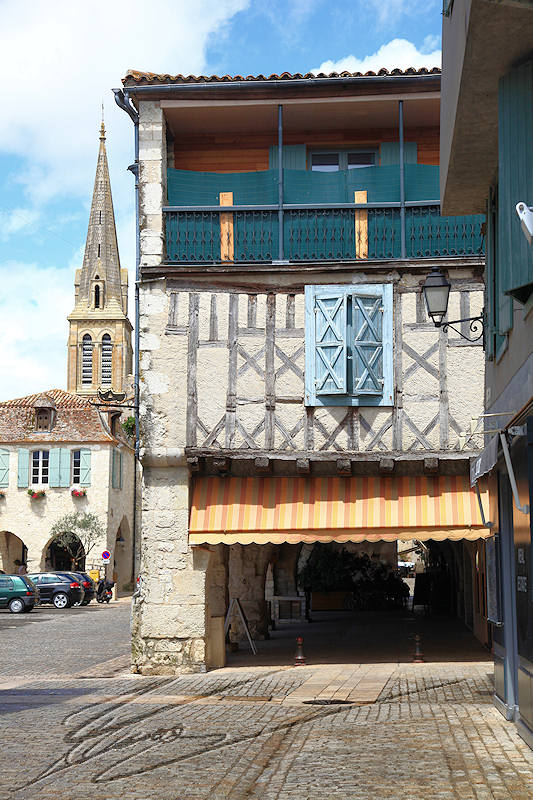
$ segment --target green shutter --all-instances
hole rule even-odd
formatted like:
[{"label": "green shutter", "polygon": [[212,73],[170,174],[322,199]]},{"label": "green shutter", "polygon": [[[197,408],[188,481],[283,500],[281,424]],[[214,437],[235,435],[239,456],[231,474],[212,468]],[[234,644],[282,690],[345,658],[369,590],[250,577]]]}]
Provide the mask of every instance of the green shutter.
[{"label": "green shutter", "polygon": [[0,487],[4,488],[9,486],[9,451],[5,449],[0,449]]},{"label": "green shutter", "polygon": [[[390,166],[399,164],[400,150],[399,142],[383,142],[380,147],[380,166]],[[417,164],[417,142],[404,142],[404,164]]]},{"label": "green shutter", "polygon": [[113,448],[112,455],[112,488],[118,488],[117,471],[117,451]]},{"label": "green shutter", "polygon": [[21,447],[18,451],[18,475],[17,484],[19,488],[27,488],[29,484],[29,450]]},{"label": "green shutter", "polygon": [[[502,292],[512,294],[520,303],[526,303],[533,289],[533,249],[526,240],[516,213],[516,204],[521,201],[529,205],[533,205],[533,62],[531,61],[512,70],[499,80],[498,133],[498,261],[497,266]],[[499,332],[503,333],[513,325],[509,320],[509,306],[503,309],[503,303],[499,305],[502,313]]]},{"label": "green shutter", "polygon": [[487,219],[486,240],[485,291],[485,351],[487,360],[492,360],[494,356],[495,314],[494,302],[495,258],[495,233],[493,201],[493,190],[491,187],[487,208],[486,221]]},{"label": "green shutter", "polygon": [[60,448],[59,473],[59,486],[64,488],[70,486],[71,472],[71,451],[67,448]]},{"label": "green shutter", "polygon": [[122,472],[123,456],[122,451],[119,451],[119,489],[122,489]]},{"label": "green shutter", "polygon": [[60,456],[61,452],[59,448],[52,448],[49,453],[49,487],[60,487]]},{"label": "green shutter", "polygon": [[86,487],[91,485],[91,451],[88,449],[80,449],[80,485]]},{"label": "green shutter", "polygon": [[[306,170],[306,145],[283,145],[283,169]],[[269,148],[269,169],[278,169],[279,160],[278,157],[278,145],[274,145]]]}]

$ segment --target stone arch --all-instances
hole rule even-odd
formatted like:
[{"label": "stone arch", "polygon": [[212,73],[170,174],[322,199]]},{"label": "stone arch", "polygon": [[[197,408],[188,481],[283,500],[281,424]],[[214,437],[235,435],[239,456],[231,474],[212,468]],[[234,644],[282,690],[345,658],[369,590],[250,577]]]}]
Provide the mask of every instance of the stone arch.
[{"label": "stone arch", "polygon": [[[27,548],[22,539],[15,534],[9,531],[0,531],[0,569],[7,574],[17,574],[20,565],[27,563]],[[17,560],[20,564],[15,564]]]},{"label": "stone arch", "polygon": [[132,587],[132,537],[129,523],[125,515],[121,521],[116,534],[115,541],[113,545],[113,579],[116,583],[117,595],[130,591]]},{"label": "stone arch", "polygon": [[86,568],[86,555],[81,541],[75,533],[71,533],[74,538],[72,546],[69,549],[55,540],[59,537],[54,536],[49,539],[42,550],[41,565],[41,570],[46,571],[50,570],[57,571],[84,571]]}]

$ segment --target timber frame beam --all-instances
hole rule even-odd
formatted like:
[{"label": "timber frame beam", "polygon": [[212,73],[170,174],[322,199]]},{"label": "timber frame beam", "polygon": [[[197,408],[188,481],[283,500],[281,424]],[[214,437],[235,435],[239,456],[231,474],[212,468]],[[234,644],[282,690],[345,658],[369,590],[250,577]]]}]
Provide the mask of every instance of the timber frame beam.
[{"label": "timber frame beam", "polygon": [[379,475],[385,472],[401,475],[432,474],[437,463],[439,474],[469,474],[470,458],[476,455],[477,451],[460,451],[408,453],[389,452],[358,453],[344,452],[341,459],[338,452],[294,451],[265,451],[249,449],[231,450],[217,450],[186,447],[187,462],[191,473],[209,475],[224,474],[237,476],[256,475],[292,476],[309,474],[320,475]]}]

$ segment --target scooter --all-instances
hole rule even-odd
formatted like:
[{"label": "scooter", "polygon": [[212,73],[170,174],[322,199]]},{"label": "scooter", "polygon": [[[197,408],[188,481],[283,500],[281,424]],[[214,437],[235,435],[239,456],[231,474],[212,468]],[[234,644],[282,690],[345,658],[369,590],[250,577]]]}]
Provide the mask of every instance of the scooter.
[{"label": "scooter", "polygon": [[96,593],[96,599],[98,603],[103,603],[105,602],[109,603],[112,598],[112,590],[115,584],[113,582],[106,579],[101,579],[98,583]]}]

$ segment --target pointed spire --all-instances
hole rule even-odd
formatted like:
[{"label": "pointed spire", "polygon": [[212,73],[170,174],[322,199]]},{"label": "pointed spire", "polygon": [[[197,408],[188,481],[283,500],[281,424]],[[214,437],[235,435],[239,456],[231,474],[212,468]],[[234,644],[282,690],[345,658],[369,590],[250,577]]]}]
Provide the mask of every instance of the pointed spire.
[{"label": "pointed spire", "polygon": [[102,120],[100,128],[100,143],[86,245],[80,279],[80,285],[77,305],[91,308],[91,294],[96,275],[103,286],[103,302],[106,307],[117,304],[125,311],[122,297],[120,264],[108,164],[105,143],[106,139],[102,105]]}]

